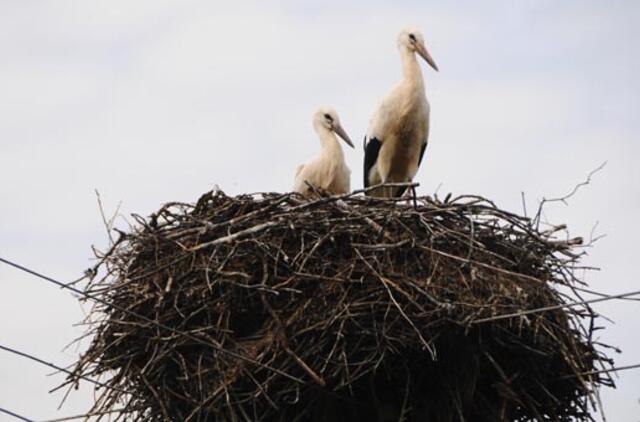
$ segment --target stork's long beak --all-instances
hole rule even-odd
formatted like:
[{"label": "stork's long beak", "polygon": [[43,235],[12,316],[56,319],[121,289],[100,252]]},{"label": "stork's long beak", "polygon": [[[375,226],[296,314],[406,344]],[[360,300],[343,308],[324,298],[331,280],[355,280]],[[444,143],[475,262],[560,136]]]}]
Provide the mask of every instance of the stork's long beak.
[{"label": "stork's long beak", "polygon": [[434,70],[439,71],[439,70],[435,62],[429,53],[423,43],[418,42],[417,44],[416,42],[416,51]]},{"label": "stork's long beak", "polygon": [[334,127],[334,131],[339,137],[343,139],[345,143],[347,143],[350,147],[354,148],[354,145],[345,131],[339,123],[337,123]]}]

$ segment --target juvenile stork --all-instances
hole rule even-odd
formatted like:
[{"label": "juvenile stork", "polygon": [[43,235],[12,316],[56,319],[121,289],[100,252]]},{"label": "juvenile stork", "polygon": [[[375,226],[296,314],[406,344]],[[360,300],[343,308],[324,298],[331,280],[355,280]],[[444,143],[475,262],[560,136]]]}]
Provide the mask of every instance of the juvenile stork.
[{"label": "juvenile stork", "polygon": [[349,146],[354,147],[350,139],[341,125],[336,111],[329,107],[322,107],[313,115],[313,126],[320,139],[321,147],[320,154],[311,161],[297,167],[296,172],[293,191],[301,194],[307,198],[313,196],[314,192],[308,184],[332,194],[342,194],[350,192],[350,171],[345,162],[343,152],[336,135],[340,136]]},{"label": "juvenile stork", "polygon": [[[373,116],[365,140],[364,177],[364,186],[367,187],[382,183],[403,183],[412,181],[422,160],[427,143],[429,131],[429,115],[430,107],[426,97],[423,77],[416,56],[417,52],[435,71],[439,70],[426,48],[423,36],[417,29],[408,28],[401,31],[397,41],[400,52],[403,72],[403,78],[382,101]],[[400,197],[405,191],[407,187],[385,187],[368,191],[368,195],[380,197]]]}]

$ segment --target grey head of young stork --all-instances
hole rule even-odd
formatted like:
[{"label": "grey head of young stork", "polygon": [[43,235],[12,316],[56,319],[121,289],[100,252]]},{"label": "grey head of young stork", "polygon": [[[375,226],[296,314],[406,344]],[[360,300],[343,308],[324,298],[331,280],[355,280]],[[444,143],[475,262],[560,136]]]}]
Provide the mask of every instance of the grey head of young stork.
[{"label": "grey head of young stork", "polygon": [[341,125],[337,112],[332,107],[322,107],[313,114],[313,126],[319,137],[321,145],[320,153],[313,159],[297,168],[295,178],[293,191],[299,193],[308,198],[314,196],[314,192],[309,185],[332,194],[342,194],[350,192],[350,170],[346,165],[342,148],[336,136],[338,136],[353,149],[354,145]]},{"label": "grey head of young stork", "polygon": [[[400,52],[403,75],[402,79],[380,103],[371,120],[365,140],[364,175],[364,186],[368,187],[383,183],[408,183],[413,181],[426,149],[429,132],[429,117],[430,107],[426,97],[423,77],[416,55],[425,60],[434,70],[438,71],[438,67],[426,48],[423,35],[416,28],[405,28],[398,34],[398,48]],[[407,187],[385,187],[367,191],[368,195],[380,197],[398,197],[403,195]]]}]

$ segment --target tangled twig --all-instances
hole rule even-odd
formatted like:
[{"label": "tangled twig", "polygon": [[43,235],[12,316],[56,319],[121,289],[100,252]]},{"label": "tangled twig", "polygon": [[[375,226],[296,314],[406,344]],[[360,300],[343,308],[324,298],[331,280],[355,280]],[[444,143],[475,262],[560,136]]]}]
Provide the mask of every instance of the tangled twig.
[{"label": "tangled twig", "polygon": [[195,204],[168,204],[148,219],[138,218],[136,229],[124,234],[102,255],[85,292],[104,300],[87,319],[94,339],[67,382],[73,385],[81,377],[102,376],[106,385],[89,413],[99,415],[120,408],[119,421],[351,421],[392,420],[449,422],[460,421],[589,421],[595,392],[600,385],[613,385],[606,370],[612,363],[592,340],[597,317],[586,302],[578,306],[563,306],[580,298],[575,274],[581,255],[571,250],[580,242],[576,239],[558,240],[555,236],[564,226],[539,231],[534,220],[501,210],[488,200],[475,196],[447,197],[444,202],[424,196],[411,203],[373,199],[359,196],[321,197],[308,203],[294,194],[262,194],[229,197],[217,190],[203,195]]}]

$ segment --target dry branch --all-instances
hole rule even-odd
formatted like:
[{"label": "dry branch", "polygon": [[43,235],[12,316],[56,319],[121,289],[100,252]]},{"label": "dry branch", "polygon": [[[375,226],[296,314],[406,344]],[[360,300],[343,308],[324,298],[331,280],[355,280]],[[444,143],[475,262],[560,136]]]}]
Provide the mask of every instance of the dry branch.
[{"label": "dry branch", "polygon": [[606,370],[612,363],[592,340],[597,318],[587,303],[565,306],[581,299],[576,288],[580,282],[573,273],[580,255],[570,250],[579,240],[558,241],[555,235],[564,225],[542,232],[532,220],[498,209],[493,203],[477,196],[448,197],[443,203],[425,196],[410,204],[346,195],[305,202],[293,194],[262,194],[231,197],[217,190],[203,195],[195,205],[175,203],[164,206],[148,219],[137,218],[138,225],[100,256],[94,279],[86,286],[86,293],[103,300],[89,317],[93,342],[76,365],[71,385],[81,377],[101,376],[110,388],[102,389],[91,414],[105,414],[120,408],[119,420],[136,421],[410,421],[450,422],[467,421],[589,421],[598,386],[613,384]]}]

